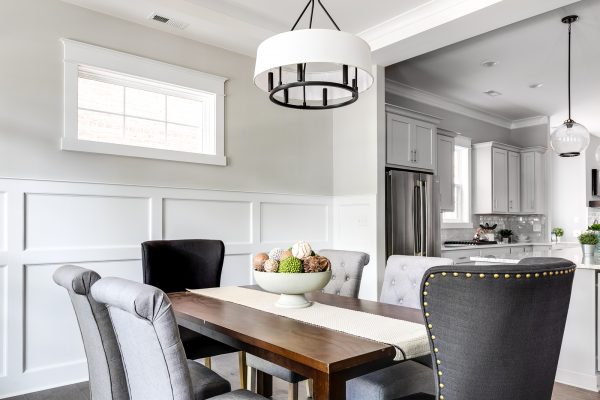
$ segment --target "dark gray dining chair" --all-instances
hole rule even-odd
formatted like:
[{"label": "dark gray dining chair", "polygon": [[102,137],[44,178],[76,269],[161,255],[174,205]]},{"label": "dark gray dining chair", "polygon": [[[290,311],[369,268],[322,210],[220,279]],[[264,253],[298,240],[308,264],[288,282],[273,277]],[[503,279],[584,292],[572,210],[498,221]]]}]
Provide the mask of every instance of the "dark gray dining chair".
[{"label": "dark gray dining chair", "polygon": [[227,381],[205,366],[186,358],[170,301],[164,292],[155,287],[119,278],[103,278],[92,287],[92,296],[97,302],[106,304],[121,352],[131,400],[200,400],[210,398],[217,400],[264,399],[263,397],[244,390],[230,392],[231,387]]},{"label": "dark gray dining chair", "polygon": [[[143,278],[144,283],[157,287],[167,293],[183,291],[187,289],[198,289],[220,287],[221,277],[225,253],[225,247],[223,242],[219,240],[199,239],[185,239],[181,240],[155,240],[142,243],[142,256]],[[186,355],[190,359],[198,359],[203,358],[207,367],[211,368],[211,357],[235,352],[239,350],[223,343],[181,326],[178,327]],[[239,352],[239,368],[241,387],[246,389],[246,357],[245,352]]]},{"label": "dark gray dining chair", "polygon": [[[326,293],[339,295],[356,298],[358,297],[364,267],[369,263],[369,255],[363,252],[340,250],[333,250],[325,249],[318,251],[318,254],[327,258],[331,261],[332,277],[330,281],[322,291]],[[312,398],[312,380],[309,380],[303,376],[278,365],[250,354],[248,354],[246,359],[247,365],[251,368],[250,379],[254,382],[254,374],[258,370],[288,382],[288,399],[293,400],[298,400],[298,383],[307,380],[307,394]]]},{"label": "dark gray dining chair", "polygon": [[90,398],[108,400],[129,400],[129,395],[119,347],[105,306],[96,302],[90,294],[91,287],[101,278],[96,272],[73,265],[65,265],[57,269],[53,275],[53,280],[59,285],[66,289],[72,303],[78,323],[82,338],[86,355],[89,375]]},{"label": "dark gray dining chair", "polygon": [[418,394],[403,398],[403,400],[508,400],[551,400],[559,355],[569,306],[575,266],[571,261],[554,258],[529,258],[519,264],[503,265],[467,265],[435,267],[427,271],[421,286],[421,300],[431,348],[437,396]]},{"label": "dark gray dining chair", "polygon": [[[431,359],[428,355],[414,360],[405,361],[353,379],[347,382],[347,400],[391,400],[401,396],[418,392],[435,393],[434,383],[431,377]],[[391,255],[387,261],[380,298],[380,302],[392,304],[421,310],[420,300],[421,296],[421,282],[424,275],[430,267],[445,265],[452,265],[454,260],[446,258],[399,255]]]}]

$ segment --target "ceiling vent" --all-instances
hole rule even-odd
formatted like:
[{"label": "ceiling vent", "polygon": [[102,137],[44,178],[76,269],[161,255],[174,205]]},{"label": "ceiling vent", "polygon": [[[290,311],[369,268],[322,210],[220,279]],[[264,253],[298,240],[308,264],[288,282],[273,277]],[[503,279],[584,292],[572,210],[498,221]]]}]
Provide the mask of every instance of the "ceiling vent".
[{"label": "ceiling vent", "polygon": [[148,18],[149,19],[169,26],[182,30],[186,29],[189,25],[189,24],[183,21],[175,19],[170,18],[156,13],[152,13]]}]

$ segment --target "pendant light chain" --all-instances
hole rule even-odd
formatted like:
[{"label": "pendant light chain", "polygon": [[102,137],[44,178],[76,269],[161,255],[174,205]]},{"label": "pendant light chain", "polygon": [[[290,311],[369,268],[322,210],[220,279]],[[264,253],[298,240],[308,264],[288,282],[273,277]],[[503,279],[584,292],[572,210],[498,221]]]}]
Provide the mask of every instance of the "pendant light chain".
[{"label": "pendant light chain", "polygon": [[570,122],[572,121],[571,116],[571,28],[572,24],[573,23],[569,22],[568,27],[568,121]]},{"label": "pendant light chain", "polygon": [[[306,5],[298,18],[295,22],[290,31],[296,30],[295,29],[301,20],[308,9],[310,5],[311,9],[309,24],[309,29],[313,28],[312,27],[313,18],[314,12],[315,0],[310,0]],[[335,21],[326,8],[322,3],[321,0],[317,0],[318,3],[336,29],[339,31],[341,30]]]}]

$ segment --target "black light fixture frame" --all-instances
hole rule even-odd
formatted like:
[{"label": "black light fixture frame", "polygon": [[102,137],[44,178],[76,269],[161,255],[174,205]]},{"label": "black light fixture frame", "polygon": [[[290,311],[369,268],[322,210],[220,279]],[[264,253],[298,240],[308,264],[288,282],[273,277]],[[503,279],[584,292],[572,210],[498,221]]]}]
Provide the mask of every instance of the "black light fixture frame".
[{"label": "black light fixture frame", "polygon": [[[342,66],[342,83],[326,81],[306,81],[306,63],[297,65],[297,81],[286,83],[283,82],[281,65],[278,72],[279,77],[277,86],[274,86],[274,72],[268,72],[268,85],[269,99],[274,103],[281,106],[290,108],[314,110],[339,108],[353,103],[358,100],[359,95],[358,86],[358,69],[354,66],[354,77],[350,83],[348,78],[349,68],[347,64]],[[306,99],[306,87],[311,86],[323,86],[323,95],[322,104],[307,104]],[[350,95],[349,99],[339,103],[329,104],[327,96],[328,92],[328,88],[335,88],[348,91]],[[291,29],[292,32],[297,26],[310,7],[309,29],[312,29],[315,4],[314,0],[309,0],[300,15],[295,22]],[[303,100],[302,104],[293,104],[289,102],[289,88],[302,87],[303,91]],[[316,0],[319,5],[337,30],[340,31],[340,28],[320,0]],[[283,101],[275,97],[276,93],[283,92]]]},{"label": "black light fixture frame", "polygon": [[[575,122],[571,117],[571,35],[571,25],[580,18],[576,15],[569,15],[561,19],[561,22],[568,24],[568,119],[564,123],[568,129],[572,128]],[[559,156],[562,157],[576,157],[580,155],[580,152],[567,152],[565,153],[560,153]]]}]

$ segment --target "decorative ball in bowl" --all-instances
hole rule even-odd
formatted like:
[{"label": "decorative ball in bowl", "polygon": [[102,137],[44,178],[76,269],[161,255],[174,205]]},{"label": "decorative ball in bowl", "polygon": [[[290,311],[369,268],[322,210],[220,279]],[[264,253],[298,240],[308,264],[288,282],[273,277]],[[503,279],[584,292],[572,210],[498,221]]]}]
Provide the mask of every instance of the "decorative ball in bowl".
[{"label": "decorative ball in bowl", "polygon": [[282,308],[302,308],[309,307],[312,303],[306,299],[305,293],[320,290],[325,287],[331,278],[331,264],[328,259],[315,254],[307,242],[298,242],[288,250],[274,248],[268,253],[259,253],[254,256],[254,279],[261,288],[269,292],[281,294],[275,305]]}]

